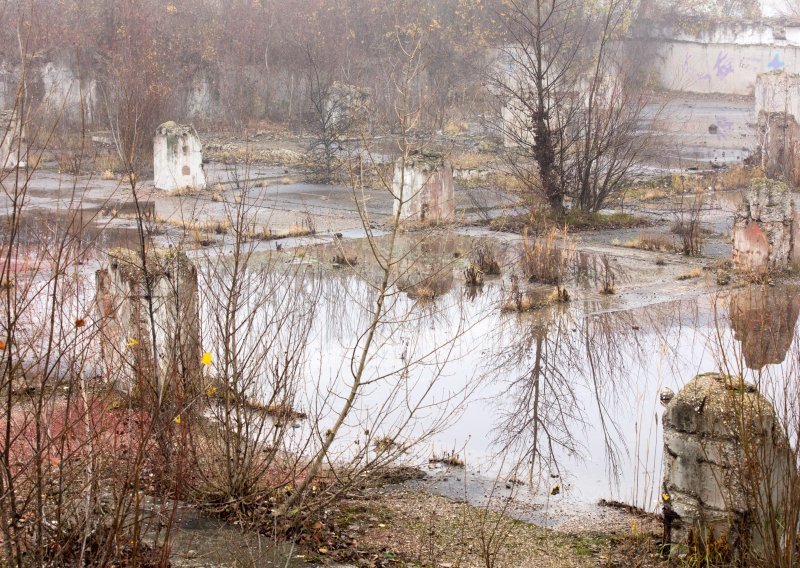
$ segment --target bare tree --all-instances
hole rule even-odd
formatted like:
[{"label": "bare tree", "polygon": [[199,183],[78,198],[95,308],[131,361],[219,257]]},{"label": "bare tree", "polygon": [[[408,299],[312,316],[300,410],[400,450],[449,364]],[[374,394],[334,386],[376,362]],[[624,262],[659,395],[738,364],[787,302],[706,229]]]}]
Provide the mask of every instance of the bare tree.
[{"label": "bare tree", "polygon": [[597,11],[574,0],[536,0],[530,3],[510,0],[505,20],[509,43],[501,51],[498,66],[500,70],[491,77],[491,82],[503,105],[503,135],[508,148],[507,161],[511,172],[523,185],[530,196],[544,200],[552,211],[559,213],[564,210],[565,198],[572,197],[574,206],[586,211],[597,211],[620,186],[634,165],[643,147],[643,139],[638,129],[638,119],[646,101],[641,95],[629,92],[617,58],[615,41],[624,33],[629,7],[627,0],[609,0]]}]

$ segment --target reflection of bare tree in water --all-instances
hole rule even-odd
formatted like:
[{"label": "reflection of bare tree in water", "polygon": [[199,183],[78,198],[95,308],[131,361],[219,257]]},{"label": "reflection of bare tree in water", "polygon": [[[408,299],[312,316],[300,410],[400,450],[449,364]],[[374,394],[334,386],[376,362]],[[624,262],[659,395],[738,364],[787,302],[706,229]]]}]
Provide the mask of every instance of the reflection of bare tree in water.
[{"label": "reflection of bare tree in water", "polygon": [[511,375],[503,392],[512,402],[504,408],[495,426],[495,438],[499,453],[516,455],[518,467],[527,466],[530,483],[561,471],[559,460],[566,456],[580,456],[583,450],[580,434],[591,428],[597,428],[603,437],[609,473],[613,480],[618,476],[621,454],[627,452],[615,417],[615,401],[622,400],[621,391],[629,386],[632,378],[627,367],[643,354],[636,332],[641,324],[635,319],[634,312],[624,311],[590,315],[593,307],[587,302],[581,311],[558,306],[536,314],[536,320],[517,317],[507,319],[496,344],[504,346],[497,356],[492,372],[498,376]]},{"label": "reflection of bare tree in water", "polygon": [[746,288],[731,295],[729,303],[729,316],[735,339],[741,342],[742,355],[748,368],[758,370],[769,364],[778,364],[784,361],[794,338],[795,327],[800,311],[800,299],[797,287],[760,288]]}]

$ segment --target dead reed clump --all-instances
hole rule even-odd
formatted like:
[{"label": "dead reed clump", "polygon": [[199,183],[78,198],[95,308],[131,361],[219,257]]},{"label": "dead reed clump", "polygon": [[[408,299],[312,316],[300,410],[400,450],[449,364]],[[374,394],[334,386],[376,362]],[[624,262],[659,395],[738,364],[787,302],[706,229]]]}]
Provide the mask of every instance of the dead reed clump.
[{"label": "dead reed clump", "polygon": [[501,275],[501,268],[498,259],[499,255],[495,241],[483,240],[472,250],[472,261],[477,268],[485,275]]},{"label": "dead reed clump", "polygon": [[512,277],[512,284],[508,295],[501,307],[502,311],[522,313],[538,310],[559,303],[568,303],[571,299],[568,291],[564,288],[556,286],[549,292],[543,289],[525,290],[520,289],[516,276]]},{"label": "dead reed clump", "polygon": [[760,167],[749,166],[742,164],[738,164],[727,168],[716,178],[717,184],[723,189],[737,189],[747,187],[753,179],[759,178],[765,176],[763,171]]},{"label": "dead reed clump", "polygon": [[670,236],[658,233],[642,232],[637,237],[626,242],[624,246],[637,249],[656,252],[674,252],[676,249],[674,239]]},{"label": "dead reed clump", "polygon": [[455,450],[445,450],[440,454],[433,450],[431,458],[429,459],[429,463],[439,463],[448,466],[461,468],[465,467],[465,462]]},{"label": "dead reed clump", "polygon": [[475,263],[470,263],[468,267],[464,270],[465,284],[468,286],[481,286],[483,283],[483,272]]},{"label": "dead reed clump", "polygon": [[681,281],[698,278],[702,275],[702,269],[699,267],[694,267],[688,271],[678,276],[677,279]]},{"label": "dead reed clump", "polygon": [[334,267],[351,266],[356,266],[358,263],[358,256],[347,257],[345,253],[337,253],[332,259],[332,263]]},{"label": "dead reed clump", "polygon": [[543,237],[530,239],[527,236],[523,238],[521,263],[523,272],[530,282],[534,282],[559,286],[567,278],[575,252],[575,245],[566,232],[553,229]]},{"label": "dead reed clump", "polygon": [[402,291],[406,293],[409,298],[422,302],[427,302],[432,301],[448,292],[452,287],[454,279],[452,269],[448,267],[433,266],[425,268],[423,274],[409,274],[402,278],[398,283],[398,288]]}]

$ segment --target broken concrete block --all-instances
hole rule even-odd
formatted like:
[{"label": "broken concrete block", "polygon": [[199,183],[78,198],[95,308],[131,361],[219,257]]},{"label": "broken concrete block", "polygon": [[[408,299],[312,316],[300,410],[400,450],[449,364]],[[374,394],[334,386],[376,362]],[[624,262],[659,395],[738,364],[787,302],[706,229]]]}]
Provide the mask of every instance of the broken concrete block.
[{"label": "broken concrete block", "polygon": [[24,140],[24,131],[18,116],[16,112],[12,110],[0,111],[0,171],[5,170],[10,170],[25,166],[24,161],[20,157],[19,152],[21,140]]},{"label": "broken concrete block", "polygon": [[151,385],[161,398],[167,394],[182,396],[200,392],[201,358],[197,271],[184,253],[170,250],[163,251],[149,250],[144,266],[139,252],[126,249],[115,249],[109,252],[108,266],[96,272],[96,303],[101,323],[101,347],[107,378],[127,391]]},{"label": "broken concrete block", "polygon": [[693,542],[703,541],[708,546],[724,542],[736,556],[763,552],[770,531],[776,528],[771,523],[786,522],[786,515],[791,515],[786,505],[797,478],[797,471],[787,437],[770,402],[760,395],[755,387],[737,378],[715,373],[697,376],[667,402],[663,417],[664,445],[664,471],[662,500],[664,508],[665,542],[674,550]]},{"label": "broken concrete block", "polygon": [[401,159],[395,163],[393,182],[394,206],[394,214],[399,216],[401,220],[444,222],[452,222],[455,218],[455,204],[453,184],[453,172],[451,164],[438,154],[412,153],[405,162]]},{"label": "broken concrete block", "polygon": [[206,185],[206,180],[203,168],[202,147],[196,131],[192,125],[180,125],[170,121],[162,124],[157,128],[154,140],[154,184],[157,189],[170,190],[189,188],[204,189]]},{"label": "broken concrete block", "polygon": [[786,184],[781,182],[762,178],[752,181],[736,214],[733,230],[733,260],[736,267],[741,270],[759,271],[784,269],[788,267],[793,255],[794,208],[791,194]]}]

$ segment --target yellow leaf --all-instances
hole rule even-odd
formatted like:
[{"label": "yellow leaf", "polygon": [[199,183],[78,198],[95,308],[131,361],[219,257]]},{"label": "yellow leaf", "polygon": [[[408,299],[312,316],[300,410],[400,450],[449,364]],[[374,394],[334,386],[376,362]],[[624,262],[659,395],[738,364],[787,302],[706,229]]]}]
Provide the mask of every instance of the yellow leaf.
[{"label": "yellow leaf", "polygon": [[179,415],[174,418],[174,422],[177,424],[179,424],[181,423],[181,419],[180,415]]},{"label": "yellow leaf", "polygon": [[202,357],[201,361],[203,365],[207,365],[207,366],[212,364],[212,356],[210,352],[205,352]]},{"label": "yellow leaf", "polygon": [[129,347],[133,347],[139,345],[139,342],[134,338],[130,338],[127,343],[128,348]]},{"label": "yellow leaf", "polygon": [[206,396],[208,397],[212,397],[216,394],[217,390],[216,386],[210,385],[206,388]]},{"label": "yellow leaf", "polygon": [[670,495],[667,493],[662,493],[661,497],[664,502],[668,502],[670,499]]},{"label": "yellow leaf", "polygon": [[328,551],[328,549],[324,547],[320,547],[322,548],[319,548],[319,553],[324,554],[326,554]]}]

